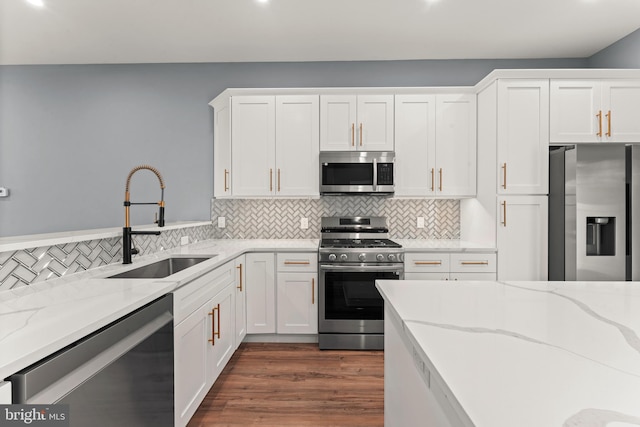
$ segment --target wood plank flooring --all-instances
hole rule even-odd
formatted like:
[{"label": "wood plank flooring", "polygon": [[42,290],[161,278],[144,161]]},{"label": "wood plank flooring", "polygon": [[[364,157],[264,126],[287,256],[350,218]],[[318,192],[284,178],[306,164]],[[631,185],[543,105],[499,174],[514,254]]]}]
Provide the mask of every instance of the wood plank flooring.
[{"label": "wood plank flooring", "polygon": [[247,343],[243,343],[236,352],[191,420],[187,427],[236,426],[351,426],[382,427],[384,423],[383,416],[383,351],[349,351],[319,350],[316,344]]}]

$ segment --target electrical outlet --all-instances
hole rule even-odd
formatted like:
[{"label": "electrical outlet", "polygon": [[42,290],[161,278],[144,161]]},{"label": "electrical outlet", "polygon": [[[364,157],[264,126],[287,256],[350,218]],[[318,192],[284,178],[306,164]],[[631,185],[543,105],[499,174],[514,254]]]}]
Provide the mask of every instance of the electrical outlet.
[{"label": "electrical outlet", "polygon": [[425,228],[425,218],[423,217],[417,217],[417,221],[416,224],[417,228]]},{"label": "electrical outlet", "polygon": [[300,228],[303,229],[308,229],[309,225],[308,218],[301,218],[300,223]]},{"label": "electrical outlet", "polygon": [[189,244],[189,236],[182,236],[180,240],[180,244],[182,245],[186,245]]},{"label": "electrical outlet", "polygon": [[218,224],[218,228],[225,228],[226,226],[226,218],[224,217],[218,217],[217,220]]}]

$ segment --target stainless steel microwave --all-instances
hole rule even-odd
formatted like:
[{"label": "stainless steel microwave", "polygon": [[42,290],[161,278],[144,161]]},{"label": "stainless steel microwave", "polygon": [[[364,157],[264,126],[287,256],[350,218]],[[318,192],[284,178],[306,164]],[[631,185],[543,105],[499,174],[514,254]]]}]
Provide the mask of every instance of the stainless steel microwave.
[{"label": "stainless steel microwave", "polygon": [[395,152],[389,152],[333,151],[333,152],[320,152],[320,194],[352,194],[356,193],[371,194],[394,194],[394,172]]}]

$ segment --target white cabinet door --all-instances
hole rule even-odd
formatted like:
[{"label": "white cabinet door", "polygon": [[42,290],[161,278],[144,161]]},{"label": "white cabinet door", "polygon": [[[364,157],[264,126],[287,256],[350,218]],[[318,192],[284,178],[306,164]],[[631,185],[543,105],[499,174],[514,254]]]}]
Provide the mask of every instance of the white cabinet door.
[{"label": "white cabinet door", "polygon": [[355,150],[372,151],[393,151],[394,145],[394,99],[393,95],[321,95],[320,100],[320,150],[325,151],[351,151]]},{"label": "white cabinet door", "polygon": [[639,117],[640,107],[640,81],[606,81],[602,83],[603,109],[602,114],[604,115],[603,122],[604,137],[607,142],[632,143],[640,142],[640,121]]},{"label": "white cabinet door", "polygon": [[549,87],[549,80],[542,80],[499,80],[498,85],[498,104],[497,145],[498,175],[498,194],[548,194]]},{"label": "white cabinet door", "polygon": [[436,111],[434,95],[396,95],[395,100],[395,151],[396,155],[395,176],[395,196],[423,196],[436,195],[435,177]]},{"label": "white cabinet door", "polygon": [[275,258],[273,253],[251,253],[246,255],[246,282],[247,320],[247,334],[266,333],[276,333],[275,272]]},{"label": "white cabinet door", "polygon": [[320,95],[320,149],[323,151],[345,151],[356,150],[356,112],[357,104],[355,95]]},{"label": "white cabinet door", "polygon": [[459,95],[437,95],[436,100],[436,169],[436,194],[440,196],[474,196],[476,192],[476,94],[461,94]]},{"label": "white cabinet door", "polygon": [[231,183],[231,113],[230,100],[215,105],[214,106],[214,197],[218,198],[232,195]]},{"label": "white cabinet door", "polygon": [[497,229],[498,263],[498,280],[519,280],[546,281],[548,276],[548,201],[547,196],[503,196],[498,198],[498,220]]},{"label": "white cabinet door", "polygon": [[209,316],[210,305],[208,301],[174,328],[174,354],[175,426],[185,426],[193,415],[208,391],[208,380],[207,371],[209,348],[208,340],[212,338],[212,333]]},{"label": "white cabinet door", "polygon": [[209,314],[210,320],[212,337],[209,348],[208,369],[207,379],[209,388],[211,387],[222,371],[233,354],[235,347],[235,286],[231,284],[218,293],[211,301]]},{"label": "white cabinet door", "polygon": [[236,270],[235,279],[235,287],[236,291],[235,298],[235,348],[239,347],[247,333],[246,302],[246,288],[245,284],[246,276],[246,259],[245,255],[235,258],[235,266]]},{"label": "white cabinet door", "polygon": [[358,150],[371,151],[394,151],[394,95],[359,95],[357,98],[357,117],[358,127],[357,131],[358,137],[356,143]]},{"label": "white cabinet door", "polygon": [[234,196],[264,196],[272,194],[274,188],[275,172],[275,98],[271,96],[233,96],[232,101],[232,168],[233,192]]},{"label": "white cabinet door", "polygon": [[276,165],[276,182],[274,190],[276,195],[289,196],[311,196],[319,194],[319,108],[317,95],[306,95],[302,96],[276,96],[276,149],[275,153]]},{"label": "white cabinet door", "polygon": [[558,80],[552,79],[550,83],[550,142],[555,143],[588,142],[601,142],[603,134],[603,122],[606,118],[602,116],[601,93],[601,86],[599,81],[591,80]]},{"label": "white cabinet door", "polygon": [[282,334],[316,334],[318,330],[317,287],[317,273],[280,273],[279,271],[277,281],[277,333]]}]

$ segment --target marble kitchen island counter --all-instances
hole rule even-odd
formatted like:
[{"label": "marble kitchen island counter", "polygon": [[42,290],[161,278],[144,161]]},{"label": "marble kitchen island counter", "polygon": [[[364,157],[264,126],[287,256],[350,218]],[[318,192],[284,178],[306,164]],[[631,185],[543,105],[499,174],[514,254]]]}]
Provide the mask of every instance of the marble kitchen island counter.
[{"label": "marble kitchen island counter", "polygon": [[584,426],[605,427],[640,426],[640,284],[632,282],[514,282],[377,281],[377,285],[385,300],[385,425],[417,425],[499,427],[525,427]]}]

